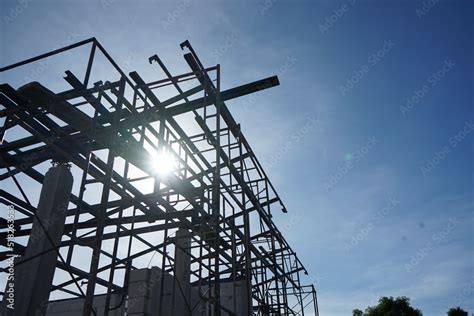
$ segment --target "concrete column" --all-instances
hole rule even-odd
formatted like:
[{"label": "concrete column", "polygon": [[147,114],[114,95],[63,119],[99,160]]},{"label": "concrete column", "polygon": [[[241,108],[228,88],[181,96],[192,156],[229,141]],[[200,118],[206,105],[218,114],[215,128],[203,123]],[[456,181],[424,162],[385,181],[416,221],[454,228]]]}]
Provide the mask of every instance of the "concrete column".
[{"label": "concrete column", "polygon": [[[22,261],[59,245],[63,232],[67,208],[72,188],[73,178],[67,165],[56,165],[49,169],[45,176],[37,209],[37,214],[42,224],[35,217],[24,256],[16,259],[15,262]],[[14,293],[15,295],[14,310],[7,308],[7,301],[3,302],[1,315],[44,315],[44,310],[48,301],[57,261],[57,252],[52,250],[44,254],[15,267]],[[44,229],[48,232],[48,236],[44,233]]]},{"label": "concrete column", "polygon": [[176,233],[175,260],[175,275],[176,281],[174,292],[175,302],[174,315],[190,315],[187,306],[191,304],[191,296],[190,273],[191,258],[189,254],[191,245],[191,235],[187,229],[180,228]]}]

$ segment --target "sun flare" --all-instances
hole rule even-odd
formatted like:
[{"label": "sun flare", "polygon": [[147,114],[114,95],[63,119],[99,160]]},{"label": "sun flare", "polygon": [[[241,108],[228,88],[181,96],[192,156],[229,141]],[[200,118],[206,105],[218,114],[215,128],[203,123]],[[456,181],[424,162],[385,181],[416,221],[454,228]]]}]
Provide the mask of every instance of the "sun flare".
[{"label": "sun flare", "polygon": [[153,163],[152,161],[155,171],[161,176],[166,176],[170,174],[174,171],[176,170],[176,161],[172,154],[167,151],[163,150],[159,152],[157,152],[152,154],[153,158]]}]

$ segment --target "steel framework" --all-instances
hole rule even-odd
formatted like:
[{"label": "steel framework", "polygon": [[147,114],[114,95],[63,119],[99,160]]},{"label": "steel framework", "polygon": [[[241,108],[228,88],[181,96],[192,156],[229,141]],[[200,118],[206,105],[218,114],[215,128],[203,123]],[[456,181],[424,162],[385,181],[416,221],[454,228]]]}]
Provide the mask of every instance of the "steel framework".
[{"label": "steel framework", "polygon": [[[71,196],[60,247],[48,249],[59,253],[52,293],[84,298],[84,316],[93,313],[92,302],[97,293],[106,293],[106,314],[112,309],[111,294],[119,295],[126,301],[128,291],[127,280],[131,270],[142,267],[152,261],[171,275],[176,274],[173,253],[177,228],[187,228],[192,234],[190,250],[192,286],[200,288],[202,300],[211,307],[213,316],[227,312],[220,303],[219,285],[225,282],[246,281],[248,302],[254,315],[318,315],[315,285],[303,285],[299,273],[308,274],[299,259],[272,220],[272,211],[288,212],[224,101],[269,88],[280,84],[276,76],[221,91],[220,65],[205,68],[188,41],[181,44],[190,72],[173,76],[157,55],[150,57],[151,68],[156,61],[165,78],[147,83],[135,70],[127,76],[98,41],[91,38],[3,68],[3,72],[84,46],[91,46],[83,81],[68,70],[64,78],[71,88],[55,94],[36,81],[15,89],[6,83],[0,86],[1,117],[5,119],[1,132],[1,181],[12,180],[16,187],[0,191],[0,202],[6,206],[12,205],[18,213],[15,236],[27,238],[15,244],[15,251],[20,254],[24,251],[36,211],[23,187],[32,182],[43,183],[45,164],[67,164],[73,172],[77,188]],[[102,54],[116,71],[117,80],[89,83],[97,54]],[[175,166],[171,174],[163,175],[157,172],[153,162],[158,152],[172,156]],[[4,247],[7,239],[5,231],[0,233]],[[8,258],[3,251],[0,258],[3,262]],[[26,263],[19,258],[17,265]]]}]

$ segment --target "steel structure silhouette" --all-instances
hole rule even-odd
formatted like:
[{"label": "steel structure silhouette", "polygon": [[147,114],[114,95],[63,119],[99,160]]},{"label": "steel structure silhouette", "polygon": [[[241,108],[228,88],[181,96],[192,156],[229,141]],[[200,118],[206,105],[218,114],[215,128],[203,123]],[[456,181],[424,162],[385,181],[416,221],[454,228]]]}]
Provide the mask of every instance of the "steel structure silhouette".
[{"label": "steel structure silhouette", "polygon": [[[305,285],[300,277],[307,271],[272,219],[272,212],[288,212],[225,102],[229,100],[279,85],[278,77],[274,76],[226,90],[221,89],[220,65],[204,67],[188,40],[181,44],[189,72],[173,76],[157,55],[150,57],[150,66],[164,74],[164,79],[147,82],[135,71],[126,75],[98,41],[92,38],[3,68],[2,72],[15,71],[22,66],[81,47],[91,47],[84,78],[80,79],[68,69],[64,78],[71,88],[60,92],[53,92],[38,82],[31,82],[17,89],[5,83],[0,86],[1,117],[5,119],[1,132],[1,181],[13,180],[15,187],[0,190],[0,200],[4,207],[13,206],[17,213],[15,237],[30,236],[35,218],[48,238],[48,223],[41,223],[25,189],[28,181],[42,183],[46,172],[37,166],[51,163],[71,168],[77,188],[71,195],[60,243],[34,256],[57,253],[56,273],[65,276],[54,281],[50,291],[84,299],[84,316],[96,313],[92,306],[94,298],[99,292],[106,295],[105,315],[115,308],[111,302],[111,295],[119,295],[124,303],[128,297],[128,276],[132,270],[144,267],[140,259],[153,257],[153,263],[170,275],[176,275],[175,257],[177,229],[185,229],[191,233],[191,246],[184,250],[191,257],[190,276],[191,286],[200,291],[202,303],[207,304],[212,315],[232,314],[221,302],[220,285],[224,282],[246,282],[248,305],[254,315],[319,315],[314,284]],[[90,82],[98,53],[114,68],[118,80]],[[164,152],[172,158],[174,166],[168,174],[160,174],[156,155]],[[14,252],[24,254],[26,242],[15,241]],[[15,262],[16,267],[27,264],[36,258],[18,257]],[[162,296],[157,304],[158,315],[162,314]],[[4,246],[8,236],[3,230],[1,239]],[[9,260],[7,252],[2,252],[1,261]],[[188,313],[192,313],[193,306],[188,306]]]}]

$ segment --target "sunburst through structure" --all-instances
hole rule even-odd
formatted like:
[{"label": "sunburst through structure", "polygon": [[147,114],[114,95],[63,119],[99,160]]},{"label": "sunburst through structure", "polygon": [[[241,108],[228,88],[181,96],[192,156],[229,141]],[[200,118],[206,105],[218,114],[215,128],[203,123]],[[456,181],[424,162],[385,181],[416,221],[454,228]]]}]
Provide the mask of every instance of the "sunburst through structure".
[{"label": "sunburst through structure", "polygon": [[[55,57],[79,48],[90,47],[82,81],[71,69],[65,72],[66,89],[58,89],[59,84],[46,85],[38,82],[29,82],[17,88],[5,83],[0,86],[0,99],[4,121],[0,163],[2,180],[11,180],[11,190],[1,190],[1,202],[15,209],[15,241],[0,258],[14,266],[15,288],[15,315],[167,315],[318,315],[315,285],[305,283],[305,268],[272,219],[274,212],[286,212],[286,208],[225,102],[279,85],[278,77],[274,76],[228,89],[221,89],[220,65],[204,67],[188,41],[181,44],[189,72],[173,76],[156,54],[149,59],[157,77],[147,81],[134,71],[126,74],[97,40],[92,38],[1,69],[2,72],[15,71],[28,64]],[[3,295],[2,315],[12,315],[8,306],[9,285],[7,281]],[[100,61],[106,63],[111,70],[104,72]],[[13,260],[12,253],[20,256]],[[8,274],[8,267],[1,272]]]}]

